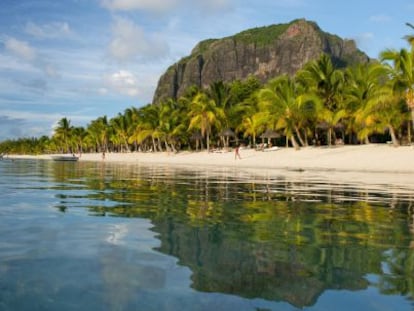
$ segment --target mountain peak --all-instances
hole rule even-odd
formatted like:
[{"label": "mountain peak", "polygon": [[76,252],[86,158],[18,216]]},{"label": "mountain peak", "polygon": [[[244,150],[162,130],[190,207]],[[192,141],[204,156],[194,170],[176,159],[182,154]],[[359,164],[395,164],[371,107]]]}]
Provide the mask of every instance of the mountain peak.
[{"label": "mountain peak", "polygon": [[296,19],[289,23],[273,25],[249,29],[234,35],[220,39],[210,39],[199,42],[193,49],[190,54],[171,66],[167,70],[161,77],[154,95],[153,103],[157,103],[168,98],[179,98],[188,87],[195,85],[202,88],[208,87],[212,82],[219,81],[230,82],[238,79],[243,80],[250,76],[254,76],[264,83],[268,80],[282,74],[293,75],[308,62],[318,58],[324,53],[329,55],[335,65],[339,68],[358,63],[370,61],[368,56],[356,48],[355,42],[351,40],[346,40],[321,30],[316,23],[302,19]]}]

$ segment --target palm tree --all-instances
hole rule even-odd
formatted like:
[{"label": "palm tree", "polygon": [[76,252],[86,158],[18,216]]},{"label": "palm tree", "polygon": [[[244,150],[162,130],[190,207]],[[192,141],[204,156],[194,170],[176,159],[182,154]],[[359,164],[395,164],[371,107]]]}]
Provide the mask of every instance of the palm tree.
[{"label": "palm tree", "polygon": [[210,149],[210,135],[214,126],[219,126],[225,117],[223,108],[218,107],[213,99],[209,99],[207,95],[203,92],[199,92],[192,101],[190,109],[188,115],[190,118],[189,130],[194,129],[198,129],[201,131],[201,135],[206,138],[206,143],[208,152]]},{"label": "palm tree", "polygon": [[158,123],[154,132],[155,136],[162,141],[167,151],[173,150],[174,152],[176,151],[175,144],[175,140],[176,128],[179,124],[178,121],[178,105],[176,101],[172,99],[169,99],[159,104],[159,112]]},{"label": "palm tree", "polygon": [[87,128],[88,136],[91,144],[95,145],[95,150],[98,151],[105,152],[103,151],[108,151],[108,144],[109,126],[106,115],[98,118],[90,123]]},{"label": "palm tree", "polygon": [[177,146],[188,141],[188,134],[187,130],[189,125],[189,119],[188,117],[189,107],[185,105],[183,101],[180,100],[176,101],[170,100],[162,115],[166,119],[168,119],[168,124],[167,139],[173,151],[177,151]]},{"label": "palm tree", "polygon": [[309,62],[297,75],[298,79],[306,83],[303,84],[314,89],[321,98],[325,107],[332,111],[336,110],[339,102],[337,97],[340,92],[344,79],[342,71],[335,68],[330,57],[324,53],[319,59]]},{"label": "palm tree", "polygon": [[117,140],[118,142],[121,146],[121,152],[125,151],[128,152],[130,151],[128,143],[128,120],[126,115],[124,114],[118,113],[118,115],[110,120],[110,125],[113,129],[113,133],[112,140]]},{"label": "palm tree", "polygon": [[347,132],[351,135],[358,132],[361,139],[367,143],[369,143],[368,134],[373,132],[366,123],[365,114],[367,110],[366,107],[369,103],[379,97],[381,91],[381,87],[387,82],[389,70],[383,64],[374,62],[375,63],[360,64],[350,68],[347,68],[344,74],[345,78],[344,96],[344,100],[341,106],[344,116],[342,119],[346,127]]},{"label": "palm tree", "polygon": [[138,123],[139,119],[139,111],[140,110],[135,107],[132,107],[125,109],[124,114],[126,121],[127,129],[128,143],[133,145],[133,150],[136,151],[137,149],[137,142],[131,138]]},{"label": "palm tree", "polygon": [[392,61],[392,65],[393,65],[391,73],[394,80],[395,91],[402,93],[405,99],[407,106],[411,111],[411,120],[414,127],[414,49],[412,46],[411,51],[402,48],[400,51],[392,50],[387,50],[382,52],[380,56],[383,61]]},{"label": "palm tree", "polygon": [[[407,35],[404,37],[411,46],[411,49],[414,49],[414,35]],[[412,23],[407,22],[406,25],[407,26],[413,29],[414,29],[414,25],[410,24]]]},{"label": "palm tree", "polygon": [[85,144],[85,138],[87,135],[87,134],[86,130],[82,127],[74,127],[72,133],[73,131],[73,136],[72,134],[74,144],[78,153],[81,154],[83,153],[83,148]]},{"label": "palm tree", "polygon": [[335,68],[330,57],[324,53],[319,59],[309,62],[302,70],[297,73],[297,77],[303,86],[308,87],[308,92],[316,94],[321,100],[325,109],[320,110],[321,114],[319,117],[320,121],[328,124],[327,132],[328,144],[331,145],[332,127],[336,125],[331,123],[334,121],[339,123],[340,119],[334,116],[339,108],[342,101],[341,94],[342,96],[342,89],[344,81],[344,76],[342,71]]},{"label": "palm tree", "polygon": [[158,136],[157,128],[159,124],[160,106],[148,104],[140,109],[139,112],[138,120],[132,133],[129,138],[129,142],[135,142],[145,149],[149,148],[145,142],[150,139],[152,145],[151,149],[156,152],[158,150],[162,151],[160,144],[157,140],[159,135]]},{"label": "palm tree", "polygon": [[69,144],[70,141],[73,128],[70,123],[70,120],[69,120],[65,117],[58,121],[57,127],[54,130],[54,137],[57,141],[61,141],[64,147],[63,150],[64,152],[68,152],[70,151]]},{"label": "palm tree", "polygon": [[[209,87],[206,91],[207,96],[215,102],[216,106],[222,109],[224,113],[224,117],[220,125],[219,131],[223,131],[230,130],[232,126],[232,119],[229,114],[231,110],[232,106],[231,95],[231,89],[230,85],[225,83],[222,81],[218,81],[211,83]],[[226,137],[220,134],[221,144],[228,148],[228,136]]]},{"label": "palm tree", "polygon": [[316,125],[316,128],[320,128],[326,130],[327,134],[327,142],[328,146],[332,146],[332,138],[336,138],[335,132],[335,128],[337,127],[341,120],[342,120],[347,117],[346,111],[342,109],[337,111],[331,111],[328,109],[321,109],[318,115],[318,116],[320,122]]},{"label": "palm tree", "polygon": [[400,127],[406,119],[402,109],[402,105],[401,97],[394,93],[392,86],[388,83],[380,87],[376,93],[376,96],[371,97],[367,102],[365,106],[361,106],[356,113],[356,121],[362,124],[358,136],[362,139],[367,140],[368,135],[375,133],[383,133],[388,130],[394,146],[399,146],[399,141],[396,134],[396,129]]},{"label": "palm tree", "polygon": [[286,76],[281,76],[275,80],[271,81],[266,88],[262,89],[259,93],[259,111],[257,114],[258,118],[264,123],[267,129],[283,129],[287,139],[290,140],[295,149],[299,149],[299,144],[296,139],[298,138],[301,144],[305,146],[305,141],[302,137],[299,125],[304,118],[309,118],[317,113],[320,108],[320,102],[318,98],[311,94],[303,93],[300,87],[293,79]]},{"label": "palm tree", "polygon": [[[252,141],[254,148],[256,144],[256,138],[258,134],[264,130],[263,124],[259,122],[259,117],[254,115],[259,111],[258,104],[258,91],[252,91],[247,97],[239,96],[236,97],[243,100],[233,105],[227,113],[231,120],[230,127],[235,129],[236,133],[243,132],[243,137],[252,136],[253,141]],[[241,83],[242,82],[237,82],[237,85]]]},{"label": "palm tree", "polygon": [[[411,111],[411,119],[414,128],[414,35],[407,35],[404,37],[410,45],[410,51],[404,50],[406,49],[401,49],[399,53],[397,51],[389,50],[384,51],[380,56],[385,60],[392,60],[394,64],[394,69],[396,69],[396,74],[395,76],[396,80],[400,82],[400,86],[405,92],[405,97],[407,105]],[[407,22],[406,25],[414,30],[414,26],[410,23]],[[409,128],[409,140],[411,144],[411,129]]]},{"label": "palm tree", "polygon": [[256,144],[256,138],[258,134],[264,130],[264,126],[260,119],[260,116],[256,114],[252,115],[247,115],[243,118],[241,124],[235,129],[243,132],[243,137],[253,136],[252,137],[252,143],[255,148]]}]

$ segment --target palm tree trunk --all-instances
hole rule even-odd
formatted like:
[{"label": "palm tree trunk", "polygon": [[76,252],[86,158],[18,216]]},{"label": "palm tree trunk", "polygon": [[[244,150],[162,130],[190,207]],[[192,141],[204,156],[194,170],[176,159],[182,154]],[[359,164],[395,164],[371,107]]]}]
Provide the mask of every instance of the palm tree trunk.
[{"label": "palm tree trunk", "polygon": [[173,153],[177,153],[177,149],[175,148],[175,144],[173,143],[172,142],[170,146]]},{"label": "palm tree trunk", "polygon": [[128,142],[126,137],[124,137],[124,144],[126,152],[130,152],[131,151],[129,147]]},{"label": "palm tree trunk", "polygon": [[395,147],[399,146],[399,142],[396,136],[394,128],[390,125],[388,125],[388,127],[391,137],[394,148]]},{"label": "palm tree trunk", "polygon": [[207,149],[208,153],[210,150],[209,145],[210,147],[209,142],[209,133],[207,130],[206,137],[206,141]]},{"label": "palm tree trunk", "polygon": [[327,139],[328,145],[330,148],[332,144],[332,129],[333,128],[329,127],[327,135]]},{"label": "palm tree trunk", "polygon": [[167,141],[168,140],[164,140],[164,144],[167,152],[170,152],[170,147]]},{"label": "palm tree trunk", "polygon": [[300,148],[300,147],[293,134],[292,136],[291,134],[290,139],[291,140],[293,147],[296,149],[294,150],[299,150]]},{"label": "palm tree trunk", "polygon": [[[414,128],[414,108],[411,108],[411,114],[412,128]],[[411,129],[410,127],[409,134],[410,132],[409,140],[409,144],[411,144]]]},{"label": "palm tree trunk", "polygon": [[298,138],[301,145],[304,146],[306,145],[305,142],[301,136],[300,132],[297,126],[295,126],[295,132]]},{"label": "palm tree trunk", "polygon": [[153,151],[156,152],[157,152],[157,148],[155,140],[152,136],[151,138],[152,138]]}]

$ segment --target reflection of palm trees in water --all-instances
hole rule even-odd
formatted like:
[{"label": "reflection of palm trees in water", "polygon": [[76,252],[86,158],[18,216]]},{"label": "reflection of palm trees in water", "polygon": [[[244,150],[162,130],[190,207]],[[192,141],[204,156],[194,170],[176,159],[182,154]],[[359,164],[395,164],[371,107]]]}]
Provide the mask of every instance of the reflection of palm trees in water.
[{"label": "reflection of palm trees in water", "polygon": [[[225,179],[216,172],[199,171],[197,175],[181,174],[180,184],[173,181],[175,170],[145,169],[145,179],[139,179],[139,172],[128,167],[127,173],[123,172],[113,178],[96,178],[92,185],[96,189],[111,188],[111,199],[130,200],[131,206],[119,208],[101,207],[105,211],[112,214],[150,218],[161,241],[160,251],[179,258],[180,264],[189,267],[192,271],[193,287],[198,291],[229,293],[251,298],[255,297],[278,301],[283,300],[300,307],[312,305],[320,294],[329,289],[361,289],[367,286],[366,275],[375,274],[383,283],[373,285],[386,292],[389,287],[395,293],[414,293],[407,284],[412,284],[413,269],[409,264],[414,252],[409,247],[412,237],[409,230],[414,231],[412,206],[390,197],[388,192],[377,194],[375,204],[369,203],[375,194],[369,189],[344,187],[340,185],[299,182],[286,178],[265,178],[259,182],[249,179],[242,183],[234,181],[233,177]],[[164,271],[147,262],[142,264],[128,254],[128,246],[121,245],[123,228],[116,228],[108,240],[116,244],[105,242],[101,264],[101,271],[105,286],[105,295],[114,307],[127,304],[135,299],[143,289],[142,282],[162,287]],[[390,268],[391,274],[381,270],[385,262]],[[132,182],[124,181],[127,175]],[[151,276],[148,281],[144,275]]]},{"label": "reflection of palm trees in water", "polygon": [[[200,222],[196,224],[180,223],[158,223],[153,230],[160,233],[161,243],[160,251],[179,258],[181,264],[189,267],[192,271],[193,287],[199,291],[229,293],[251,298],[255,297],[276,301],[286,301],[298,307],[313,305],[321,294],[328,289],[341,289],[354,290],[365,289],[369,284],[364,275],[373,273],[378,275],[383,263],[382,253],[393,245],[381,243],[385,236],[401,236],[390,223],[389,208],[357,204],[344,207],[324,203],[312,204],[301,202],[288,202],[275,201],[271,204],[265,201],[234,203],[227,208],[211,200],[213,211],[221,210],[220,217],[226,221],[207,226]],[[248,216],[240,212],[244,207],[251,211]],[[211,221],[212,214],[207,215],[203,214],[203,219]],[[387,278],[387,284],[393,283],[392,278]],[[203,209],[200,201],[197,207]],[[246,218],[237,218],[241,215]],[[363,237],[370,236],[368,240]],[[381,231],[376,230],[381,226]],[[407,258],[407,254],[402,257]]]},{"label": "reflection of palm trees in water", "polygon": [[414,207],[411,201],[410,201],[409,205],[408,210],[411,215],[411,217],[409,225],[409,230],[412,235],[412,239],[410,243],[410,249],[414,249]]}]

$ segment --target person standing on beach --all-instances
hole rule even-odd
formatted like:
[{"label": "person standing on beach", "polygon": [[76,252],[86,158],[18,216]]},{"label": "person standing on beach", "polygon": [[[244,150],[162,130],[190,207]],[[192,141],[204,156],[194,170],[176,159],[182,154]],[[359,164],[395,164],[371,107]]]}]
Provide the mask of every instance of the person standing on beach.
[{"label": "person standing on beach", "polygon": [[235,161],[238,157],[238,159],[242,159],[241,158],[239,151],[240,146],[238,144],[235,149]]}]

